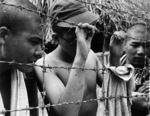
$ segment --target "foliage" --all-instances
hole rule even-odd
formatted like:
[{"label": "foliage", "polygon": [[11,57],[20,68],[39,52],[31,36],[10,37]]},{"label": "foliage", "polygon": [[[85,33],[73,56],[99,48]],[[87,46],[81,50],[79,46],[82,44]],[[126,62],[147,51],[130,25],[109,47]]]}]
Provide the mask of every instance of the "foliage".
[{"label": "foliage", "polygon": [[[106,28],[109,27],[109,28],[113,25],[109,23],[112,23],[114,25],[116,30],[126,30],[131,24],[138,23],[142,22],[147,24],[147,25],[149,29],[150,19],[150,1],[148,0],[77,0],[79,1],[86,5],[88,9],[94,13],[99,14],[100,16],[100,24],[105,23]],[[51,5],[52,5],[54,0],[29,0],[33,3],[40,8],[44,9],[49,16],[49,14]],[[46,33],[46,40],[52,40],[51,37],[52,32],[50,26],[50,19],[47,19],[46,28],[47,32]],[[109,30],[111,29],[107,29],[105,30]]]}]

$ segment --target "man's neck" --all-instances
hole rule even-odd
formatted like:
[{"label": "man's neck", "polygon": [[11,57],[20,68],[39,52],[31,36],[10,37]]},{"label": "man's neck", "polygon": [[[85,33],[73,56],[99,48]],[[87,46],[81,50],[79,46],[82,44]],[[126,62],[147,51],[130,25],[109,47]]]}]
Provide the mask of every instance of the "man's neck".
[{"label": "man's neck", "polygon": [[[139,66],[141,65],[135,65],[131,64],[127,59],[127,63],[125,64],[129,64],[133,65],[134,68],[140,68],[138,69],[144,68],[144,65]],[[145,66],[147,66],[146,64]]]},{"label": "man's neck", "polygon": [[73,63],[74,59],[74,57],[72,57],[72,56],[68,54],[63,50],[62,49],[59,45],[55,50],[55,54],[57,57],[58,58],[65,62],[72,63]]}]

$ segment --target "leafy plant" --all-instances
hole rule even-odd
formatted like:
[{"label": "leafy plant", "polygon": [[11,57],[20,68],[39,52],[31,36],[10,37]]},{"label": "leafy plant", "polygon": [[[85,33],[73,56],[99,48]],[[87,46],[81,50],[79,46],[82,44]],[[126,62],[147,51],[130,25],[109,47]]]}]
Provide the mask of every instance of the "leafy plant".
[{"label": "leafy plant", "polygon": [[[106,28],[110,28],[112,25],[112,23],[115,27],[115,30],[124,30],[124,31],[132,24],[142,22],[146,24],[147,24],[148,29],[150,25],[150,1],[148,0],[109,0],[76,0],[82,2],[88,9],[94,13],[99,14],[100,16],[100,24],[105,23],[106,29],[107,30],[111,30]],[[45,11],[45,12],[48,16],[50,12],[50,8],[54,1],[55,0],[29,0],[33,3],[39,8]],[[46,36],[45,36],[47,41],[51,41],[52,40],[51,37],[52,32],[50,24],[50,18],[47,18],[46,27]]]}]

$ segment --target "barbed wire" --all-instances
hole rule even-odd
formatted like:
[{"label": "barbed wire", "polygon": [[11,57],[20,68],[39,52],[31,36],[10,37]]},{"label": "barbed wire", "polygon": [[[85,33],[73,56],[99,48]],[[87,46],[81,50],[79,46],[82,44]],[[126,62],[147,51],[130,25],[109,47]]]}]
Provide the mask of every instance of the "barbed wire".
[{"label": "barbed wire", "polygon": [[[21,5],[7,4],[9,3],[0,2],[0,5],[5,5],[18,8],[18,9],[23,10],[24,10],[35,13],[42,17],[43,17],[43,16],[48,18],[57,20],[68,24],[72,26],[72,27],[77,26],[78,26],[78,25],[72,22],[70,22],[60,19],[57,17],[55,18],[50,15],[46,14],[41,10],[35,10],[27,8]],[[114,12],[125,13],[131,15],[138,18],[142,18],[143,20],[143,17],[139,17],[133,14],[123,11],[117,10],[119,9],[114,9],[114,8],[103,5],[98,3],[94,3],[82,1],[80,0],[75,0],[77,1],[88,4],[95,5],[99,5],[104,7],[105,8],[110,9],[116,11]],[[105,31],[98,29],[99,30],[95,32],[98,33],[96,32],[100,33],[99,32],[110,35],[119,36],[115,34],[107,31]],[[101,19],[97,19],[97,23],[99,20]],[[148,20],[150,20],[149,18]],[[147,28],[149,28],[148,26]]]},{"label": "barbed wire", "polygon": [[110,99],[121,99],[125,98],[125,99],[129,98],[133,98],[144,97],[149,98],[150,96],[149,94],[144,94],[142,95],[128,96],[121,95],[117,96],[113,96],[105,97],[97,99],[91,99],[80,101],[79,99],[78,101],[64,102],[56,104],[52,104],[52,106],[49,102],[49,104],[33,107],[28,107],[12,110],[0,110],[0,114],[4,114],[10,112],[14,112],[18,111],[31,110],[38,109],[42,108],[40,109],[54,107],[66,105],[76,104],[80,104],[92,102],[104,101]]},{"label": "barbed wire", "polygon": [[74,69],[87,70],[96,71],[100,70],[104,70],[107,68],[103,69],[105,68],[98,68],[100,69],[96,68],[91,69],[93,68],[88,68],[74,67],[70,67],[56,66],[48,66],[50,65],[46,66],[42,65],[38,65],[34,63],[18,63],[14,61],[9,61],[11,62],[5,61],[0,61],[0,63],[12,65],[12,66],[15,65],[25,66],[34,67],[39,67],[44,69],[48,69],[46,68],[51,69],[55,69],[53,68],[58,69],[56,68],[70,70],[70,69]]},{"label": "barbed wire", "polygon": [[42,17],[43,16],[44,16],[48,18],[54,19],[59,21],[67,23],[73,26],[79,26],[77,24],[69,22],[66,21],[58,18],[55,18],[47,14],[46,14],[41,10],[35,10],[27,8],[21,5],[19,5],[9,4],[4,2],[0,2],[0,5],[5,5],[18,8],[18,9],[23,10],[24,10],[37,14]]},{"label": "barbed wire", "polygon": [[[0,110],[0,114],[4,114],[8,112],[13,112],[27,110],[39,109],[46,108],[54,107],[58,106],[74,104],[78,104],[92,102],[103,101],[107,99],[121,99],[125,98],[142,97],[148,97],[146,98],[150,97],[149,94],[144,94],[146,95],[127,96],[113,96],[105,97],[97,99],[92,99],[80,101],[76,101],[66,102],[55,104],[48,104],[35,107],[28,107],[19,109],[11,110]],[[3,63],[8,64],[13,66],[14,65],[28,66],[35,67],[35,66],[43,68],[43,72],[43,73],[47,73],[46,72],[44,69],[52,69],[56,68],[69,70],[72,69],[88,70],[95,71],[101,70],[103,71],[107,70],[107,68],[103,66],[102,68],[98,69],[97,68],[93,69],[89,68],[73,67],[54,66],[45,66],[45,64],[43,65],[38,65],[34,63],[18,63],[14,61],[6,62],[8,61],[0,61],[0,63]],[[77,24],[65,21],[66,20],[62,20],[58,18],[51,17],[50,15],[43,13],[43,11],[37,10],[35,10],[29,9],[20,5],[16,5],[4,3],[5,2],[0,2],[0,5],[6,5],[18,8],[18,9],[23,10],[23,9],[28,11],[31,12],[35,13],[41,16],[41,17],[44,16],[49,17],[47,18],[55,19],[59,21],[67,23],[73,26],[78,26]],[[138,18],[142,18],[143,20],[143,17],[139,17],[127,12],[118,10],[119,9],[115,9],[111,7],[106,6],[101,4],[96,3],[84,2],[87,4],[102,6],[104,8],[110,9],[116,11],[114,12],[122,13],[126,13],[132,16],[134,16]],[[100,32],[109,34],[117,36],[117,35],[114,34],[109,32],[103,31],[100,30]],[[149,69],[148,68],[144,68],[140,69],[141,68],[135,68],[143,71],[144,70],[149,71]],[[144,17],[144,19],[148,19],[149,20],[147,17]],[[82,2],[84,1],[76,0]],[[45,96],[45,92],[43,92],[44,94]]]},{"label": "barbed wire", "polygon": [[[78,25],[72,22],[70,22],[60,19],[57,17],[56,18],[51,16],[52,15],[49,15],[45,13],[41,10],[33,10],[25,7],[21,5],[7,4],[9,3],[0,2],[0,5],[5,5],[18,8],[18,9],[23,10],[23,9],[27,11],[35,13],[41,16],[42,18],[42,16],[53,19],[63,22],[69,24],[73,27],[74,26],[78,26]],[[82,1],[80,0],[75,0],[77,1],[88,4],[94,5],[98,5],[104,7],[102,8],[106,8],[110,10],[113,10],[118,13],[125,13],[132,16],[137,17],[138,20],[138,18],[142,19],[146,19],[150,21],[150,19],[149,19],[146,17],[140,17],[125,11],[122,11],[118,9],[116,9],[112,7],[106,6],[98,3],[94,3]],[[100,32],[109,34],[113,35],[113,33],[107,32],[100,30],[99,29]]]},{"label": "barbed wire", "polygon": [[[87,68],[83,67],[85,68],[77,67],[71,67],[57,66],[53,66],[47,65],[49,66],[40,65],[33,63],[18,63],[14,61],[8,61],[10,62],[6,61],[0,61],[0,64],[8,64],[13,66],[14,65],[26,66],[33,67],[39,67],[45,69],[51,69],[49,70],[54,69],[64,69],[68,70],[75,69],[86,70],[97,71],[102,70],[106,70],[109,68],[107,67],[102,65],[102,68]],[[143,71],[149,71],[150,69],[150,67],[145,67],[143,68],[135,68],[136,70]]]}]

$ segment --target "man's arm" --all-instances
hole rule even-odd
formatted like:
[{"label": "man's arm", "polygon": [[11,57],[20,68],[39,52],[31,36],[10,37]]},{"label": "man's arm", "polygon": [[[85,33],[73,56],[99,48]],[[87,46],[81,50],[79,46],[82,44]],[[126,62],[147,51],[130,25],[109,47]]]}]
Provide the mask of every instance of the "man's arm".
[{"label": "man's arm", "polygon": [[97,73],[97,83],[101,88],[102,86],[103,80],[106,70],[105,66],[103,66],[97,56],[96,55],[96,60],[97,70],[98,68]]}]

